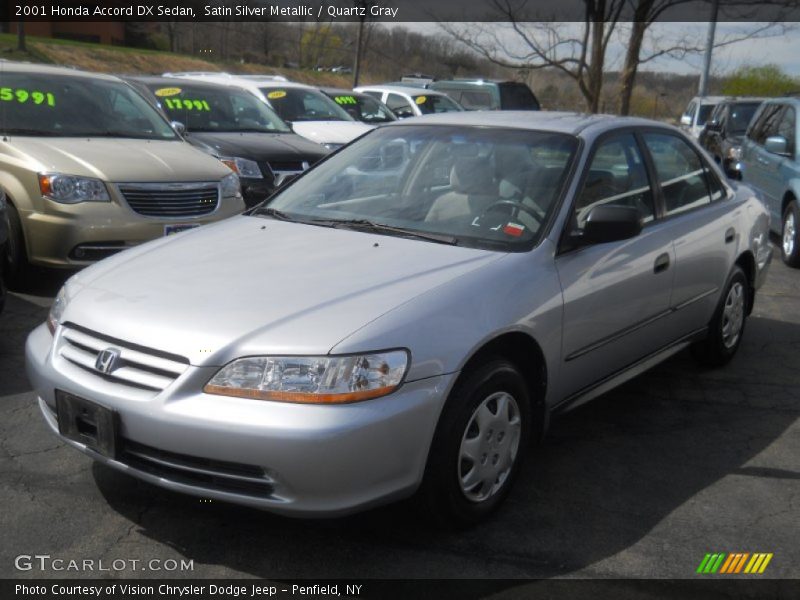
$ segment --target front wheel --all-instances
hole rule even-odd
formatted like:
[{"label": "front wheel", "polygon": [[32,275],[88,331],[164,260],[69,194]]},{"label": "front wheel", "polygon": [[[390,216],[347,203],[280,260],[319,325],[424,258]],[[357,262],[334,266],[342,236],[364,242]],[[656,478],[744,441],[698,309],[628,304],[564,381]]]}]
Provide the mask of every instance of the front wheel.
[{"label": "front wheel", "polygon": [[800,209],[798,208],[797,201],[793,200],[787,206],[783,215],[782,228],[781,251],[782,259],[787,265],[795,268],[800,267],[800,237],[798,237],[798,227],[800,227]]},{"label": "front wheel", "polygon": [[709,331],[706,339],[695,344],[692,349],[696,359],[704,365],[716,367],[725,365],[732,359],[739,347],[744,331],[747,310],[748,294],[748,281],[741,267],[735,266],[728,279],[722,299],[715,312],[709,325]]},{"label": "front wheel", "polygon": [[458,526],[473,524],[485,518],[504,501],[518,472],[525,449],[528,445],[531,426],[531,411],[529,394],[525,380],[514,365],[502,359],[495,359],[483,365],[456,386],[448,400],[436,431],[420,493],[425,506],[438,522]]}]

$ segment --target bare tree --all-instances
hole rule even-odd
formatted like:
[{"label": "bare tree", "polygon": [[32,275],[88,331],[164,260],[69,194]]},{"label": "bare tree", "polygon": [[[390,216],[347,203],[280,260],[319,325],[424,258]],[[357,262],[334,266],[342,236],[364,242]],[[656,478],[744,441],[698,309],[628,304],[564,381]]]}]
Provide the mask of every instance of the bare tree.
[{"label": "bare tree", "polygon": [[[491,0],[490,5],[506,23],[492,25],[480,23],[466,25],[455,23],[440,23],[441,27],[460,42],[495,64],[509,68],[531,70],[552,68],[562,72],[575,81],[583,97],[586,108],[590,113],[598,112],[601,100],[606,52],[626,0],[583,0],[583,23],[575,24],[552,22],[534,22],[525,11],[525,2],[510,0]],[[512,36],[500,35],[497,29],[513,32]]]},{"label": "bare tree", "polygon": [[[633,13],[628,36],[624,64],[620,75],[618,112],[623,115],[629,114],[636,77],[640,66],[663,56],[682,59],[691,54],[701,54],[705,48],[703,43],[695,37],[683,33],[671,36],[653,34],[651,26],[663,17],[665,13],[693,2],[695,0],[627,0],[633,4]],[[746,26],[742,31],[725,35],[714,44],[714,48],[724,47],[750,39],[782,35],[787,31],[788,26],[780,22],[770,22]],[[729,0],[728,6],[738,6],[745,10],[755,4],[752,0]],[[772,6],[781,7],[781,0],[772,3]],[[760,1],[762,5],[770,0]]]}]

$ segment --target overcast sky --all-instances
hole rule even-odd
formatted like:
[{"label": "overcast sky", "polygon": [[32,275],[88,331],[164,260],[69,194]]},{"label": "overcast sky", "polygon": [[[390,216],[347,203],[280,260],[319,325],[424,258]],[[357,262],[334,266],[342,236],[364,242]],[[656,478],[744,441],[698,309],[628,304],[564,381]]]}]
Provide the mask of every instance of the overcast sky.
[{"label": "overcast sky", "polygon": [[[749,40],[715,49],[712,62],[712,74],[722,75],[730,72],[742,65],[758,66],[770,63],[778,64],[791,75],[800,77],[800,27],[795,27],[781,36]],[[703,46],[707,37],[708,23],[661,23],[653,26],[653,32],[661,38],[688,34],[698,45]],[[660,70],[688,74],[701,74],[703,59],[701,54],[688,56],[680,61],[665,56],[643,66],[643,70]],[[751,31],[760,25],[752,23],[720,23],[717,27],[717,40]],[[615,40],[609,50],[607,68],[612,70],[620,68],[625,47],[620,40]],[[403,26],[415,31],[446,35],[436,23],[421,23],[396,23],[395,26]],[[481,26],[496,27],[504,32],[504,24],[482,23]],[[512,31],[503,34],[511,43],[515,36]]]}]

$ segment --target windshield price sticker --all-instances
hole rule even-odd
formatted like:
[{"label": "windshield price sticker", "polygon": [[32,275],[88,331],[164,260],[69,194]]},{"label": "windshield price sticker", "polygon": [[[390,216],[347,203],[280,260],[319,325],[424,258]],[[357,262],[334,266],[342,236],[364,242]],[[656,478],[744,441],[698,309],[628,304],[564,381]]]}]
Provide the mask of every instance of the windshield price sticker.
[{"label": "windshield price sticker", "polygon": [[31,91],[20,88],[0,87],[0,101],[24,103],[31,103],[37,105],[46,105],[51,107],[55,107],[55,98],[54,93],[37,91]]},{"label": "windshield price sticker", "polygon": [[187,110],[208,111],[212,110],[206,100],[194,99],[168,98],[164,98],[163,101],[167,109],[174,110]]},{"label": "windshield price sticker", "polygon": [[267,94],[267,98],[270,99],[278,99],[282,98],[286,96],[286,92],[282,90],[275,90],[277,91],[272,91]]},{"label": "windshield price sticker", "polygon": [[337,103],[341,105],[345,104],[349,105],[353,105],[357,104],[356,98],[353,96],[337,96],[334,98]]},{"label": "windshield price sticker", "polygon": [[415,102],[419,105],[423,104],[427,101],[427,97],[425,96],[417,96]]},{"label": "windshield price sticker", "polygon": [[154,94],[159,97],[167,97],[177,95],[181,93],[182,89],[178,87],[168,87],[164,88],[160,88],[155,90]]}]

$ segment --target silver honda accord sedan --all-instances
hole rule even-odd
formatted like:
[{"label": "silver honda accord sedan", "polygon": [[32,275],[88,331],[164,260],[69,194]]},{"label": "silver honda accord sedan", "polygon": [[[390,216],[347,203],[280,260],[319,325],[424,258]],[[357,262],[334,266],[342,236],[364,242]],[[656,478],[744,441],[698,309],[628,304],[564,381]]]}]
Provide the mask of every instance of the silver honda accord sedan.
[{"label": "silver honda accord sedan", "polygon": [[332,516],[417,494],[428,511],[458,525],[483,519],[507,497],[522,460],[545,431],[551,416],[603,393],[687,347],[705,364],[721,367],[734,356],[771,258],[767,212],[749,189],[731,181],[679,130],[648,120],[542,112],[464,113],[432,115],[378,128],[322,162],[249,213],[142,245],[103,261],[73,276],[59,293],[46,322],[27,338],[27,368],[46,422],[66,443],[107,465],[164,488],[296,516]]}]

